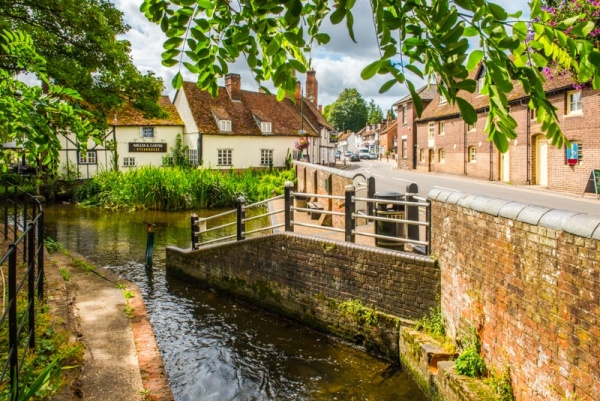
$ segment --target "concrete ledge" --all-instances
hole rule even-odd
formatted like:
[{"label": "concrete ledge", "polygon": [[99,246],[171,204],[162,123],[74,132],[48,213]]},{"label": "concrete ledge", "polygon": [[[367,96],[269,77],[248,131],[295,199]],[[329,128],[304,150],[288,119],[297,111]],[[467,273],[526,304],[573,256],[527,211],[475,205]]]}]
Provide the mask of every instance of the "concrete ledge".
[{"label": "concrete ledge", "polygon": [[402,365],[408,369],[419,386],[428,396],[430,400],[443,401],[472,401],[501,400],[494,393],[492,389],[481,380],[456,374],[454,370],[454,360],[457,355],[445,351],[435,340],[423,333],[406,327],[401,327],[400,336],[400,358]]}]

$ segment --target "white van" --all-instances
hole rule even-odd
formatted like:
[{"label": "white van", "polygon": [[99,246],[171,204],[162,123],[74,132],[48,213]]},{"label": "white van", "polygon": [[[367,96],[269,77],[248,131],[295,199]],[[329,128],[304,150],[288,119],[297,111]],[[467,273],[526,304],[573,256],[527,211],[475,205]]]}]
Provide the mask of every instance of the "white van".
[{"label": "white van", "polygon": [[369,154],[370,152],[368,148],[359,148],[358,152],[360,159],[368,159],[370,158]]}]

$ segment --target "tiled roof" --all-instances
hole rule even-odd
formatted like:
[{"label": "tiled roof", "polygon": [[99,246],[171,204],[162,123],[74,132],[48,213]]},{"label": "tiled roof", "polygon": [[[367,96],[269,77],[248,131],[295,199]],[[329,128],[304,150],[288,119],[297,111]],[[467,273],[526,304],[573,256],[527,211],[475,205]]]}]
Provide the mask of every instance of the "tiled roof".
[{"label": "tiled roof", "polygon": [[[423,101],[429,101],[435,98],[437,94],[437,84],[432,84],[423,86],[416,91],[420,96]],[[398,101],[393,104],[392,107],[397,106],[412,101],[412,97],[409,93],[408,95],[402,98]]]},{"label": "tiled roof", "polygon": [[123,106],[120,110],[111,112],[109,115],[109,125],[116,126],[183,126],[184,124],[179,115],[175,107],[170,100],[168,96],[162,96],[159,101],[159,104],[168,115],[166,118],[145,118],[143,112],[135,108],[129,103],[123,105]]},{"label": "tiled roof", "polygon": [[[199,132],[204,134],[236,136],[240,135],[257,136],[300,136],[299,131],[303,129],[308,136],[317,136],[318,125],[312,123],[312,121],[320,123],[323,118],[317,109],[317,116],[312,115],[317,108],[304,104],[302,112],[306,120],[302,123],[300,108],[287,98],[280,102],[271,94],[242,90],[240,101],[232,101],[225,87],[220,87],[217,97],[213,99],[209,93],[201,90],[192,82],[184,82],[182,90],[184,91]],[[220,131],[217,122],[219,120],[231,120],[232,131],[228,132]],[[260,122],[271,122],[272,133],[262,134],[260,127]]]},{"label": "tiled roof", "polygon": [[[459,115],[460,111],[457,104],[452,105],[448,103],[439,104],[439,95],[437,95],[424,110],[421,117],[416,121],[418,122]],[[489,105],[489,99],[488,95],[481,95],[476,90],[474,94],[465,91],[461,91],[460,96],[472,105],[476,110],[480,111],[486,109]],[[544,89],[548,92],[567,89],[571,87],[574,82],[569,75],[555,77],[547,80],[544,84]],[[523,86],[517,83],[513,83],[514,87],[513,91],[506,95],[509,103],[522,99],[526,99],[530,96],[524,92]],[[469,78],[474,79],[480,68],[477,68],[469,74]]]}]

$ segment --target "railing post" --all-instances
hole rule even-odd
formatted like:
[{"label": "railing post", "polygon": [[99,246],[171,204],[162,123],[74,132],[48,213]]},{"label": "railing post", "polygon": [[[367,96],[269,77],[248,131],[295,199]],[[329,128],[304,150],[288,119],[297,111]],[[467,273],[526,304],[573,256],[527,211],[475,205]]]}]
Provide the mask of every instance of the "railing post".
[{"label": "railing post", "polygon": [[37,245],[38,249],[37,256],[38,276],[37,289],[38,299],[44,299],[44,276],[45,272],[44,265],[44,254],[45,250],[44,241],[44,212],[40,206],[39,213],[39,217],[37,225]]},{"label": "railing post", "polygon": [[345,225],[345,241],[353,243],[355,242],[355,236],[354,232],[356,225],[354,218],[352,216],[355,212],[355,203],[354,199],[355,195],[355,189],[353,185],[349,185],[345,187]]},{"label": "railing post", "polygon": [[[415,202],[414,196],[418,194],[418,185],[415,183],[410,183],[406,188],[405,201],[410,202]],[[406,205],[406,219],[412,221],[419,221],[419,207],[411,205]],[[419,240],[420,236],[419,230],[419,226],[412,224],[408,224],[407,231],[408,238],[412,240]]]},{"label": "railing post", "polygon": [[[370,199],[374,198],[375,192],[376,192],[375,179],[374,177],[369,177],[367,181],[367,198],[371,198]],[[367,213],[370,217],[374,215],[374,205],[372,202],[368,202],[367,205]]]},{"label": "railing post", "polygon": [[293,182],[288,181],[285,183],[284,198],[284,209],[285,231],[288,232],[293,232],[294,230],[292,223],[293,219],[293,211],[291,208],[293,200],[291,194],[292,194],[292,190],[294,186]]},{"label": "railing post", "polygon": [[190,220],[191,222],[191,247],[193,251],[197,248],[198,240],[198,234],[199,230],[198,221],[198,215],[194,213],[193,213]]},{"label": "railing post", "polygon": [[33,223],[29,223],[27,227],[27,241],[28,255],[29,257],[27,261],[28,300],[29,337],[29,350],[35,350],[35,298],[35,253],[35,227]]},{"label": "railing post", "polygon": [[18,250],[14,244],[10,244],[9,248],[8,295],[9,311],[8,315],[9,323],[9,352],[8,350],[10,368],[9,369],[10,378],[11,396],[18,400],[18,375],[19,371],[18,366],[18,344],[17,331],[18,327],[17,318],[17,303],[16,294],[17,280],[16,276],[17,254]]},{"label": "railing post", "polygon": [[7,182],[5,184],[4,211],[4,240],[8,242],[8,223],[9,225],[8,218],[8,208],[9,186]]},{"label": "railing post", "polygon": [[244,196],[238,197],[236,202],[237,216],[237,225],[236,223],[237,231],[237,240],[240,241],[245,239],[245,205],[246,201]]},{"label": "railing post", "polygon": [[429,203],[426,207],[426,220],[428,224],[426,228],[426,240],[427,244],[425,249],[425,253],[426,255],[430,255],[431,249],[431,231],[432,227],[431,223],[432,219],[431,212],[431,202],[427,202]]}]

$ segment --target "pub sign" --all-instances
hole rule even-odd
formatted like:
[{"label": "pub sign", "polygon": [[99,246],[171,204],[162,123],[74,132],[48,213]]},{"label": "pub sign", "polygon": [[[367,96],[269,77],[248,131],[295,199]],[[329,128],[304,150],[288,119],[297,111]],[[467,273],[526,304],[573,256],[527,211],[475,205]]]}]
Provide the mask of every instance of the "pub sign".
[{"label": "pub sign", "polygon": [[160,152],[164,153],[167,152],[167,143],[145,142],[129,142],[129,152]]}]

